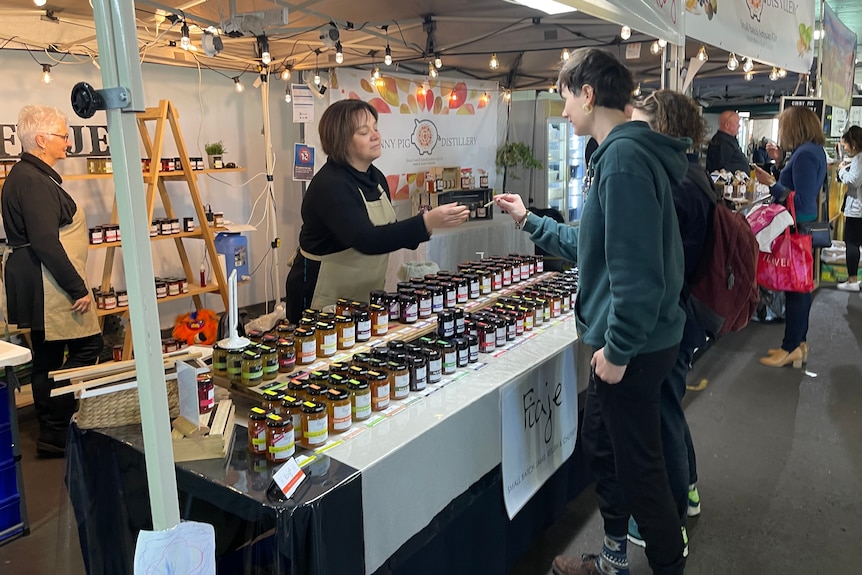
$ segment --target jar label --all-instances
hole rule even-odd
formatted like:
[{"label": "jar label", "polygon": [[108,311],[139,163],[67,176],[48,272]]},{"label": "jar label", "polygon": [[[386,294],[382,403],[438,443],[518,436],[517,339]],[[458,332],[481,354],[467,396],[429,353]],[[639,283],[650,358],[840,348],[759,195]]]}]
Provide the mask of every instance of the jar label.
[{"label": "jar label", "polygon": [[431,316],[432,311],[432,304],[430,298],[424,298],[419,301],[419,316],[423,318]]},{"label": "jar label", "polygon": [[367,341],[371,336],[371,324],[370,320],[366,320],[357,322],[356,329],[356,339],[359,341]]},{"label": "jar label", "polygon": [[427,368],[424,366],[418,367],[415,370],[414,390],[418,391],[423,389],[426,387],[427,379]]},{"label": "jar label", "polygon": [[428,379],[429,383],[435,383],[441,380],[442,367],[442,359],[438,359],[434,360],[429,360],[428,367]]},{"label": "jar label", "polygon": [[529,263],[522,263],[521,268],[521,279],[527,279],[531,274],[530,267]]},{"label": "jar label", "polygon": [[355,420],[365,419],[369,417],[371,413],[371,393],[364,393],[362,394],[352,394],[352,404],[353,416]]},{"label": "jar label", "polygon": [[333,406],[333,419],[332,426],[334,430],[341,431],[349,429],[352,424],[351,409],[351,404],[348,402],[340,406]]},{"label": "jar label", "polygon": [[456,299],[457,303],[463,303],[467,302],[468,298],[468,288],[465,284],[457,288]]},{"label": "jar label", "polygon": [[374,335],[385,335],[388,331],[388,315],[381,313],[376,316],[377,321],[373,327]]},{"label": "jar label", "polygon": [[532,313],[528,313],[525,318],[524,323],[525,330],[529,331],[533,329],[533,320],[534,314]]},{"label": "jar label", "polygon": [[480,285],[478,280],[470,282],[469,291],[469,299],[477,299],[480,294]]},{"label": "jar label", "polygon": [[455,290],[447,290],[445,293],[444,302],[444,306],[448,308],[449,307],[454,307],[457,302],[457,294]]},{"label": "jar label", "polygon": [[492,290],[492,282],[490,276],[486,276],[481,278],[480,288],[481,294],[485,295],[489,294]]},{"label": "jar label", "polygon": [[260,427],[259,431],[253,436],[251,442],[254,449],[254,453],[265,453],[267,448],[266,443],[266,427]]},{"label": "jar label", "polygon": [[390,402],[390,395],[389,384],[387,383],[377,387],[376,392],[372,399],[373,410],[379,411],[386,408]]},{"label": "jar label", "polygon": [[465,347],[465,349],[459,349],[457,352],[457,365],[461,367],[467,365],[468,361],[468,351]]},{"label": "jar label", "polygon": [[543,273],[544,269],[543,259],[539,259],[536,263],[536,273]]},{"label": "jar label", "polygon": [[321,348],[323,355],[331,355],[336,352],[337,344],[337,337],[334,333],[330,335],[324,335],[322,343]]},{"label": "jar label", "polygon": [[561,301],[558,299],[554,299],[552,304],[551,313],[551,317],[558,317],[561,313]]},{"label": "jar label", "polygon": [[442,364],[443,372],[448,374],[454,371],[456,366],[456,352],[443,352]]},{"label": "jar label", "polygon": [[339,338],[338,345],[342,348],[347,348],[351,347],[355,345],[355,327],[352,325],[342,329]]},{"label": "jar label", "polygon": [[432,296],[432,314],[443,310],[444,306],[444,299],[442,293],[438,294]]},{"label": "jar label", "polygon": [[409,303],[404,310],[404,316],[405,322],[410,323],[416,322],[418,318],[418,305],[415,303]]},{"label": "jar label", "polygon": [[468,352],[468,362],[472,363],[478,361],[479,348],[478,344],[474,345],[470,345]]},{"label": "jar label", "polygon": [[537,308],[535,312],[535,318],[534,325],[539,326],[537,325],[542,325],[544,319],[543,310]]},{"label": "jar label", "polygon": [[316,419],[306,418],[306,428],[304,432],[304,437],[306,445],[319,445],[325,442],[328,438],[328,418],[324,415],[323,417]]},{"label": "jar label", "polygon": [[496,346],[496,330],[490,330],[490,329],[485,332],[484,337],[485,344],[492,347]]},{"label": "jar label", "polygon": [[312,363],[316,358],[317,347],[315,341],[308,341],[306,342],[302,342],[299,350],[300,360],[303,364]]},{"label": "jar label", "polygon": [[394,399],[402,399],[409,395],[409,388],[410,378],[408,373],[404,375],[396,375],[394,378]]},{"label": "jar label", "polygon": [[518,282],[521,280],[522,272],[521,266],[517,265],[513,267],[511,277],[512,275],[512,282]]},{"label": "jar label", "polygon": [[295,438],[294,429],[288,431],[271,433],[272,438],[268,450],[273,461],[284,461],[294,454],[295,450]]},{"label": "jar label", "polygon": [[511,285],[512,281],[512,270],[508,268],[504,268],[502,272],[502,282],[504,286]]}]

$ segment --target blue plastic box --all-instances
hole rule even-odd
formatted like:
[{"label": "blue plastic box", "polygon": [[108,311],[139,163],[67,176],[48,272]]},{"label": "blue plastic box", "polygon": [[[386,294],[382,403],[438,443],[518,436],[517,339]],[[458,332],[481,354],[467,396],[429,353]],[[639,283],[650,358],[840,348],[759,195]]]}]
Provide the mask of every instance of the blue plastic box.
[{"label": "blue plastic box", "polygon": [[18,490],[17,481],[16,466],[14,460],[7,463],[0,464],[0,502],[11,497],[19,494]]},{"label": "blue plastic box", "polygon": [[4,465],[10,461],[14,461],[13,450],[13,442],[11,428],[11,424],[8,423],[0,425],[0,466]]},{"label": "blue plastic box", "polygon": [[[6,531],[12,527],[21,523],[21,517],[19,496],[15,495],[0,501],[0,532]],[[21,529],[6,534],[3,539],[10,537],[21,531]]]}]

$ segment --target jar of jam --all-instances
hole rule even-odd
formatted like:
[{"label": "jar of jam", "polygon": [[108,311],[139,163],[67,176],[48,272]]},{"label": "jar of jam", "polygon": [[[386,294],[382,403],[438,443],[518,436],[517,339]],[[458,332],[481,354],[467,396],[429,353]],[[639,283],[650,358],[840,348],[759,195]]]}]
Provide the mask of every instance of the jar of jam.
[{"label": "jar of jam", "polygon": [[261,343],[262,344],[273,348],[277,347],[278,337],[274,332],[268,332],[263,335]]},{"label": "jar of jam", "polygon": [[279,373],[290,373],[294,369],[296,362],[296,350],[293,337],[280,338],[277,345],[278,367]]},{"label": "jar of jam", "polygon": [[248,415],[248,448],[250,453],[255,454],[265,455],[267,450],[266,431],[266,411],[259,407],[252,407]]},{"label": "jar of jam", "polygon": [[496,347],[496,328],[494,325],[484,322],[478,322],[477,324],[479,353],[491,353]]},{"label": "jar of jam", "polygon": [[410,375],[408,367],[406,363],[396,362],[388,362],[387,366],[387,370],[389,374],[391,394],[393,399],[404,399],[409,396],[410,386]]},{"label": "jar of jam", "polygon": [[287,383],[287,391],[288,395],[295,397],[301,400],[309,400],[308,396],[306,392],[309,384],[308,380],[292,379]]},{"label": "jar of jam", "polygon": [[351,312],[350,303],[348,299],[344,298],[338,298],[335,305],[336,315],[343,316],[347,315]]},{"label": "jar of jam", "polygon": [[532,308],[532,305],[527,302],[522,302],[517,309],[519,314],[523,314],[523,323],[525,332],[532,331],[534,322],[534,312]]},{"label": "jar of jam", "polygon": [[214,388],[212,376],[208,373],[202,373],[197,376],[197,380],[199,403],[199,413],[204,414],[209,413],[214,408]]},{"label": "jar of jam", "polygon": [[479,276],[480,295],[489,295],[492,291],[492,279],[490,271],[484,268],[480,268],[475,270],[477,275]]},{"label": "jar of jam", "polygon": [[320,370],[315,370],[310,372],[307,378],[308,384],[316,384],[321,387],[325,388],[329,386],[330,372],[326,369],[322,369]]},{"label": "jar of jam", "polygon": [[477,335],[469,334],[465,336],[467,341],[468,347],[468,363],[475,363],[478,361],[479,347],[479,340]]},{"label": "jar of jam", "polygon": [[228,350],[226,372],[227,370],[227,376],[231,383],[241,383],[242,363],[244,348],[239,348],[237,349]]},{"label": "jar of jam", "polygon": [[480,295],[480,287],[479,278],[478,274],[470,272],[462,275],[468,284],[468,295],[469,299],[478,299]]},{"label": "jar of jam", "polygon": [[296,355],[296,363],[300,365],[308,365],[314,363],[317,358],[317,347],[316,330],[314,326],[297,328],[294,332],[294,336]]},{"label": "jar of jam", "polygon": [[372,410],[372,401],[371,390],[368,383],[365,380],[351,379],[347,383],[347,389],[350,394],[351,401],[352,417],[353,421],[362,421],[370,417]]},{"label": "jar of jam", "polygon": [[415,323],[418,319],[418,297],[413,293],[402,293],[399,298],[400,312],[399,321],[404,324],[410,324]]},{"label": "jar of jam", "polygon": [[354,366],[364,367],[367,368],[368,361],[372,358],[368,353],[362,352],[354,353],[351,359],[351,364]]},{"label": "jar of jam", "polygon": [[343,375],[335,373],[331,373],[329,377],[329,388],[342,389],[346,388],[347,378]]},{"label": "jar of jam", "polygon": [[313,401],[304,401],[301,407],[301,427],[302,433],[301,444],[308,449],[313,449],[322,445],[328,440],[328,416],[325,404]]},{"label": "jar of jam", "polygon": [[371,321],[371,335],[378,336],[382,336],[388,334],[389,316],[388,308],[383,305],[377,304],[371,304],[369,310]]},{"label": "jar of jam", "polygon": [[332,357],[337,352],[337,334],[334,321],[330,322],[324,321],[318,321],[315,326],[317,331],[316,341],[317,343],[317,357]]},{"label": "jar of jam", "polygon": [[445,375],[453,374],[456,370],[457,362],[457,355],[455,343],[450,340],[437,340],[437,346],[440,351],[442,359],[442,373]]},{"label": "jar of jam", "polygon": [[455,328],[455,334],[460,335],[465,332],[465,316],[463,308],[456,308],[453,312]]},{"label": "jar of jam", "polygon": [[296,329],[296,325],[289,323],[282,323],[275,327],[277,328],[275,329],[277,337],[282,338],[292,337],[293,333]]},{"label": "jar of jam", "polygon": [[367,369],[362,365],[356,364],[358,365],[353,365],[348,369],[347,376],[350,379],[355,379],[365,381],[367,374]]},{"label": "jar of jam", "polygon": [[458,367],[466,367],[469,360],[468,344],[466,338],[461,337],[457,337],[453,339],[456,349],[456,362]]},{"label": "jar of jam", "polygon": [[432,299],[431,292],[428,290],[423,288],[421,289],[416,289],[414,292],[418,300],[418,317],[422,319],[430,317],[432,313]]},{"label": "jar of jam", "polygon": [[420,351],[420,354],[408,356],[407,361],[409,376],[409,387],[410,391],[421,391],[427,387],[427,358]]},{"label": "jar of jam", "polygon": [[263,362],[261,353],[255,350],[247,350],[243,352],[241,370],[241,384],[247,387],[252,387],[260,384],[263,379]]},{"label": "jar of jam", "polygon": [[217,343],[215,343],[212,348],[212,368],[214,374],[223,377],[227,376],[227,362],[228,350],[222,347]]},{"label": "jar of jam", "polygon": [[454,312],[447,310],[437,313],[437,332],[439,336],[445,338],[452,337],[455,333],[455,327]]},{"label": "jar of jam", "polygon": [[437,349],[428,347],[422,349],[427,359],[427,374],[428,384],[434,384],[439,383],[442,379],[442,359],[441,352]]},{"label": "jar of jam", "polygon": [[323,402],[325,394],[329,386],[318,383],[312,383],[309,383],[305,390],[306,396],[308,401],[317,402]]},{"label": "jar of jam", "polygon": [[543,255],[535,254],[537,255],[532,256],[535,266],[535,274],[544,273],[544,268]]},{"label": "jar of jam", "polygon": [[426,289],[431,293],[431,309],[432,313],[438,313],[444,309],[444,290],[436,281],[435,283],[426,285]]},{"label": "jar of jam", "polygon": [[259,347],[263,364],[263,380],[272,380],[277,377],[279,370],[279,362],[277,352],[275,348],[263,344]]},{"label": "jar of jam", "polygon": [[390,323],[393,323],[399,321],[401,313],[400,310],[400,294],[396,292],[389,292],[386,299],[389,312],[389,319]]},{"label": "jar of jam", "polygon": [[334,362],[329,364],[329,370],[331,375],[337,374],[347,379],[350,366],[350,364],[345,362]]},{"label": "jar of jam", "polygon": [[469,296],[469,285],[466,279],[462,277],[452,277],[452,283],[454,283],[456,288],[456,303],[462,305],[468,302]]},{"label": "jar of jam", "polygon": [[449,281],[440,282],[440,285],[443,290],[444,304],[444,308],[449,309],[455,307],[457,302],[457,287],[453,282]]},{"label": "jar of jam", "polygon": [[372,290],[369,295],[369,301],[371,305],[383,305],[385,308],[386,298],[386,294],[385,290]]},{"label": "jar of jam", "polygon": [[[512,266],[512,283],[519,283],[522,279],[522,268],[521,263],[519,258],[510,258],[509,260]],[[526,279],[526,274],[523,278]]]},{"label": "jar of jam", "polygon": [[388,407],[390,403],[390,384],[388,375],[384,372],[369,370],[367,373],[367,379],[371,392],[372,411],[382,411]]},{"label": "jar of jam", "polygon": [[[258,344],[262,342],[263,332],[259,330],[250,330],[246,333],[246,337],[252,342]],[[177,292],[179,291],[179,287],[177,284]]]},{"label": "jar of jam", "polygon": [[283,462],[290,458],[295,452],[295,443],[294,428],[291,421],[285,419],[278,415],[270,413],[266,417],[266,455],[268,460],[275,463]]},{"label": "jar of jam", "polygon": [[372,333],[372,327],[371,316],[368,310],[359,310],[354,312],[353,313],[353,317],[356,323],[356,330],[355,334],[357,342],[364,342],[370,340]]},{"label": "jar of jam", "polygon": [[279,390],[268,389],[263,391],[262,396],[262,407],[266,413],[272,413],[281,414],[281,404],[284,394]]},{"label": "jar of jam", "polygon": [[337,339],[337,348],[341,350],[352,348],[355,344],[356,340],[356,327],[352,318],[347,316],[337,315],[335,320]]},{"label": "jar of jam", "polygon": [[295,429],[301,429],[301,408],[303,400],[292,395],[288,394],[283,396],[281,404],[280,416],[291,421]]},{"label": "jar of jam", "polygon": [[507,340],[507,330],[506,319],[495,316],[488,320],[495,325],[495,341],[496,347],[504,347]]},{"label": "jar of jam", "polygon": [[339,433],[348,430],[352,425],[352,412],[350,396],[349,392],[343,389],[330,388],[326,393],[325,397],[328,417],[329,433]]},{"label": "jar of jam", "polygon": [[311,308],[305,308],[301,313],[301,319],[310,319],[316,322],[318,318],[319,310]]}]

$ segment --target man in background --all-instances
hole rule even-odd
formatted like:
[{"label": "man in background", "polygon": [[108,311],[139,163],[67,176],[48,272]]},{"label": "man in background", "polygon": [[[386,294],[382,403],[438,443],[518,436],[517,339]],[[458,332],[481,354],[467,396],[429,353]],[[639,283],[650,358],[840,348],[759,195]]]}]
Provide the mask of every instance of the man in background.
[{"label": "man in background", "polygon": [[740,118],[736,112],[728,110],[721,113],[719,117],[719,126],[718,130],[711,140],[707,150],[706,167],[709,173],[723,169],[731,172],[742,171],[746,173],[750,171],[749,162],[739,145],[737,138]]}]

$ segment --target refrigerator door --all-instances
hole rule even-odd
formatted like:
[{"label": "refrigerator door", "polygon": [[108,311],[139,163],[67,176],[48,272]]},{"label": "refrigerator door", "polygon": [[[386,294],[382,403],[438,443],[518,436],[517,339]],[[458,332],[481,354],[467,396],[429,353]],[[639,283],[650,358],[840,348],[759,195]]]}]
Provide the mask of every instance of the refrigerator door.
[{"label": "refrigerator door", "polygon": [[549,118],[547,124],[547,154],[546,171],[547,193],[547,207],[557,209],[567,222],[570,209],[568,203],[568,164],[568,142],[569,126],[567,121],[563,118]]},{"label": "refrigerator door", "polygon": [[586,192],[583,185],[587,170],[585,155],[586,145],[590,138],[576,135],[572,126],[567,123],[567,163],[568,171],[566,175],[567,181],[567,202],[568,212],[565,219],[570,222],[575,222],[580,219]]}]

